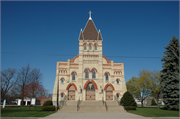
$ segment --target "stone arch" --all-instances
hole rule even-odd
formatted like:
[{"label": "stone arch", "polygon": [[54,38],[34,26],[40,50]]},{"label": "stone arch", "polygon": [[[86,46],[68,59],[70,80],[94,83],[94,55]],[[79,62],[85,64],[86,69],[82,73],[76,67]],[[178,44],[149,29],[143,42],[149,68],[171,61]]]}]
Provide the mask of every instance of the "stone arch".
[{"label": "stone arch", "polygon": [[84,71],[85,73],[86,69],[88,69],[90,73],[92,71],[88,68],[85,68]]},{"label": "stone arch", "polygon": [[60,95],[63,94],[65,97],[65,93],[63,92],[61,92]]},{"label": "stone arch", "polygon": [[109,77],[110,75],[110,73],[108,72],[105,72],[104,75],[105,77],[106,73],[108,73]]},{"label": "stone arch", "polygon": [[96,73],[98,73],[97,69],[95,68],[92,68],[91,71],[92,73],[93,69],[95,69]]},{"label": "stone arch", "polygon": [[76,91],[77,89],[77,88],[75,84],[73,83],[69,83],[66,89],[67,91],[72,84],[75,88]]},{"label": "stone arch", "polygon": [[71,76],[74,72],[77,76],[77,72],[75,71],[72,71],[71,74]]},{"label": "stone arch", "polygon": [[92,80],[93,81],[88,80],[85,84],[83,89],[86,90],[87,85],[91,82],[92,84],[93,82],[93,86],[94,85],[96,90],[98,90],[97,84]]},{"label": "stone arch", "polygon": [[109,86],[111,86],[114,92],[115,89],[114,86],[110,83],[111,84],[106,84],[104,88],[104,91],[106,91],[106,88]]},{"label": "stone arch", "polygon": [[63,76],[60,80],[60,82],[63,78],[65,82],[65,78]]}]

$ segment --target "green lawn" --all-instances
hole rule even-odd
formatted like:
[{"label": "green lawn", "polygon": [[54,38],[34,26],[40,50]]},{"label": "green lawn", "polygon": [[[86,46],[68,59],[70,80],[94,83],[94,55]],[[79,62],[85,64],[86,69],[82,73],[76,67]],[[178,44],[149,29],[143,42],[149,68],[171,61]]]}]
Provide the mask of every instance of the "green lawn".
[{"label": "green lawn", "polygon": [[27,106],[22,107],[20,106],[12,106],[12,108],[8,108],[6,107],[5,109],[1,108],[1,117],[44,117],[49,115],[55,113],[55,111],[49,111],[51,112],[47,111],[42,111],[42,106],[37,106],[35,111],[34,108],[36,107],[31,107],[31,109],[29,112],[29,107]]},{"label": "green lawn", "polygon": [[143,116],[148,117],[179,117],[179,111],[170,110],[166,110],[155,108],[136,108],[136,110],[127,111],[127,112]]}]

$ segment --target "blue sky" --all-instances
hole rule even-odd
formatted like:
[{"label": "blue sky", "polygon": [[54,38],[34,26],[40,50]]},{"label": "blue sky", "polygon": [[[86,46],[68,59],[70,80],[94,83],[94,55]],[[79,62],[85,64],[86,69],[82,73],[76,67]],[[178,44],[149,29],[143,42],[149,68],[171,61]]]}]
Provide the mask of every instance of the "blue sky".
[{"label": "blue sky", "polygon": [[110,60],[114,60],[114,62],[123,62],[125,70],[125,78],[126,82],[133,76],[138,76],[139,71],[143,69],[152,70],[162,70],[162,65],[161,58],[135,58],[113,57],[107,57],[110,56],[121,56],[144,57],[163,57],[164,48],[169,42],[173,35],[179,38],[179,1],[164,1],[158,2],[136,1],[132,2],[128,1],[126,2],[120,1],[112,2],[108,1],[98,2],[70,2],[56,1],[52,2],[48,1],[31,2],[23,1],[16,2],[8,1],[9,2],[1,1],[1,52],[33,53],[44,54],[56,54],[73,55],[71,56],[38,55],[16,54],[1,53],[1,69],[14,68],[18,69],[30,63],[31,68],[39,68],[43,74],[43,84],[48,91],[52,94],[56,73],[56,65],[57,61],[67,61],[67,59],[71,59],[79,53],[78,39],[81,27],[83,30],[90,16],[87,13],[91,10],[93,13],[92,18],[98,30],[100,29],[103,39],[103,54]]}]

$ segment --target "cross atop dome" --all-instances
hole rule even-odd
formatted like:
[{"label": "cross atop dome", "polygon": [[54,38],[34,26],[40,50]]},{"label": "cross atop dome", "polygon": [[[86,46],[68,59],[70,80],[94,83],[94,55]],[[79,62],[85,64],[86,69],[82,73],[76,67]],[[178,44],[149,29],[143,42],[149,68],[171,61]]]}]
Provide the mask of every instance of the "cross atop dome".
[{"label": "cross atop dome", "polygon": [[90,11],[88,12],[89,16],[89,20],[92,20],[91,15],[92,14],[94,14]]}]

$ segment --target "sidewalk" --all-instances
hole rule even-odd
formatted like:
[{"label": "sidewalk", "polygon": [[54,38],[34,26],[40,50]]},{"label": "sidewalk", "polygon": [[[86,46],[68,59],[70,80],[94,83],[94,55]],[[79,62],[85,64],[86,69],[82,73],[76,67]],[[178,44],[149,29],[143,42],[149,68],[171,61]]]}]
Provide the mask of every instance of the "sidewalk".
[{"label": "sidewalk", "polygon": [[[137,115],[131,113],[123,112],[119,113],[121,112],[111,112],[107,113],[109,112],[99,113],[101,112],[95,113],[90,112],[88,113],[89,112],[85,113],[64,113],[66,112],[62,113],[59,112],[55,113],[46,117],[42,118],[37,118],[40,119],[58,119],[56,118],[61,119],[93,119],[91,118],[98,119],[172,119],[172,118],[165,117],[161,118],[163,117],[160,118],[154,117],[145,117]],[[173,117],[173,119],[180,119],[178,117],[174,117],[176,118]]]},{"label": "sidewalk", "polygon": [[131,113],[123,112],[119,113],[121,112],[110,112],[98,113],[100,112],[95,113],[89,112],[85,113],[73,112],[75,113],[60,112],[62,113],[59,112],[55,113],[46,117],[1,117],[1,119],[93,119],[91,118],[98,119],[180,119],[179,117],[145,117],[137,115]]}]

